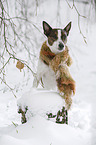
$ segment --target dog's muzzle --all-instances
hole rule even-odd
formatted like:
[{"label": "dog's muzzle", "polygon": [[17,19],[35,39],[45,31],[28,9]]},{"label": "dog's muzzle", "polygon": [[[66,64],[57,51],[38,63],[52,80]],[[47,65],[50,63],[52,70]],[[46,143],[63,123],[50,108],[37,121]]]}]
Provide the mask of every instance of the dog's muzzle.
[{"label": "dog's muzzle", "polygon": [[58,47],[59,50],[63,50],[64,46],[64,45],[61,41],[58,46]]}]

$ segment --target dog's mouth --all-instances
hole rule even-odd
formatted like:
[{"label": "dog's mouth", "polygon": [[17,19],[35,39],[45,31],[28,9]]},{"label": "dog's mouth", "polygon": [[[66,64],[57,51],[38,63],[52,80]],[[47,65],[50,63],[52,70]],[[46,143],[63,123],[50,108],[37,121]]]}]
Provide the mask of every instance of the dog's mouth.
[{"label": "dog's mouth", "polygon": [[65,49],[63,48],[62,48],[58,47],[58,51],[59,49],[61,51]]}]

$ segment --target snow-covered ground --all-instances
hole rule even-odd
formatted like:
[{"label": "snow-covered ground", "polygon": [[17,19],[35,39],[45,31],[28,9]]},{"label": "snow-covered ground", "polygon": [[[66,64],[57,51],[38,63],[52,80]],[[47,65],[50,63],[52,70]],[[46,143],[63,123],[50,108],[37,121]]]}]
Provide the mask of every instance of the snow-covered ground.
[{"label": "snow-covered ground", "polygon": [[42,144],[51,145],[49,144],[56,145],[60,144],[62,145],[65,143],[69,145],[71,143],[75,145],[82,145],[80,144],[86,145],[86,144],[90,145],[91,137],[91,132],[87,131],[90,129],[90,105],[87,103],[82,102],[78,101],[73,103],[73,106],[71,111],[69,111],[69,125],[63,124],[57,124],[54,119],[48,119],[48,117],[46,114],[52,112],[50,113],[56,114],[60,109],[61,111],[63,104],[64,106],[64,100],[55,92],[43,90],[42,89],[34,90],[32,88],[32,90],[24,94],[21,99],[19,99],[17,104],[22,107],[24,111],[24,107],[28,106],[29,112],[28,110],[26,115],[28,122],[25,124],[16,126],[18,125],[14,124],[9,126],[10,127],[1,128],[1,136],[0,141],[2,145],[13,144],[21,144],[23,145],[28,144],[28,145],[32,144],[37,145]]},{"label": "snow-covered ground", "polygon": [[[55,92],[41,89],[33,90],[32,87],[33,75],[27,70],[26,66],[21,73],[16,67],[16,62],[11,61],[7,68],[7,75],[6,77],[7,81],[12,87],[15,86],[15,90],[17,97],[16,99],[11,92],[3,85],[5,84],[0,84],[0,141],[0,145],[26,145],[24,144],[31,145],[59,145],[57,144],[64,145],[64,144],[68,145],[72,144],[77,145],[96,145],[96,115],[95,111],[96,107],[96,73],[96,43],[95,39],[96,29],[96,24],[90,23],[87,18],[80,18],[80,25],[82,32],[87,38],[87,44],[84,43],[82,36],[79,31],[78,26],[78,15],[74,9],[70,9],[65,1],[61,0],[60,5],[59,13],[60,13],[59,21],[57,21],[57,15],[58,5],[57,1],[52,0],[48,0],[41,3],[37,9],[37,16],[33,16],[32,21],[36,22],[42,32],[42,26],[41,24],[43,20],[47,21],[51,25],[54,27],[63,27],[70,21],[72,21],[72,29],[71,29],[68,41],[68,45],[70,49],[70,54],[73,59],[73,63],[70,69],[71,73],[74,78],[76,82],[76,93],[73,99],[73,104],[71,109],[68,114],[69,118],[69,125],[63,124],[56,124],[53,119],[48,120],[46,114],[51,111],[54,113],[59,109],[62,109],[64,102],[62,98]],[[25,124],[21,124],[21,116],[17,112],[18,108],[17,106],[17,102],[23,106],[27,104],[30,108],[28,114],[28,122]],[[76,3],[78,10],[82,15],[84,14],[89,15],[88,10],[89,6],[85,6],[84,4],[80,3]],[[38,31],[36,38],[41,42],[37,44],[41,45],[45,38],[46,37],[42,38],[41,33],[40,35]],[[25,54],[22,50],[22,58]]]}]

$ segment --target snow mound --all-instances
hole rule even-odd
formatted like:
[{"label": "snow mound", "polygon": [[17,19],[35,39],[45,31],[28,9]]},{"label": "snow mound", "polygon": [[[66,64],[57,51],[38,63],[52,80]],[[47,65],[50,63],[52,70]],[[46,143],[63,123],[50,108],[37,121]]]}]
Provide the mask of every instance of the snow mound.
[{"label": "snow mound", "polygon": [[64,100],[57,92],[42,90],[37,90],[37,91],[33,89],[32,90],[23,95],[18,101],[17,105],[23,109],[21,110],[25,110],[26,105],[28,108],[27,117],[30,118],[30,117],[38,114],[39,115],[44,116],[42,117],[46,116],[46,114],[51,112],[51,113],[55,114],[59,111],[58,110],[62,109],[62,108],[64,105]]},{"label": "snow mound", "polygon": [[[56,92],[43,90],[37,89],[38,90],[32,89],[30,91],[25,94],[18,100],[17,105],[18,103],[18,108],[22,108],[22,109],[25,113],[26,109],[25,111],[26,105],[28,108],[28,112],[27,110],[26,116],[27,122],[32,116],[32,118],[37,115],[39,115],[45,118],[45,119],[49,119],[48,118],[47,114],[52,113],[54,115],[56,115],[58,111],[62,109],[65,104],[65,102],[63,98]],[[72,127],[73,127],[86,130],[87,131],[90,127],[91,109],[91,108],[90,104],[87,103],[75,97],[73,98],[73,102],[71,110],[68,111],[68,124]],[[51,117],[51,121],[56,122],[56,118],[52,119]]]}]

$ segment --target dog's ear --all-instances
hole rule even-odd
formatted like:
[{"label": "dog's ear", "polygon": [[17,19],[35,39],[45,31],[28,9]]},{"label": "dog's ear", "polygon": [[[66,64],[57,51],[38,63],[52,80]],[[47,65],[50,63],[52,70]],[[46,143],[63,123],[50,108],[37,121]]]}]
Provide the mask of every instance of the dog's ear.
[{"label": "dog's ear", "polygon": [[69,32],[71,28],[71,23],[73,22],[68,23],[68,24],[64,29],[64,31],[66,31],[68,37],[69,33]]},{"label": "dog's ear", "polygon": [[44,21],[43,22],[43,26],[44,34],[48,37],[52,29],[50,25]]}]

